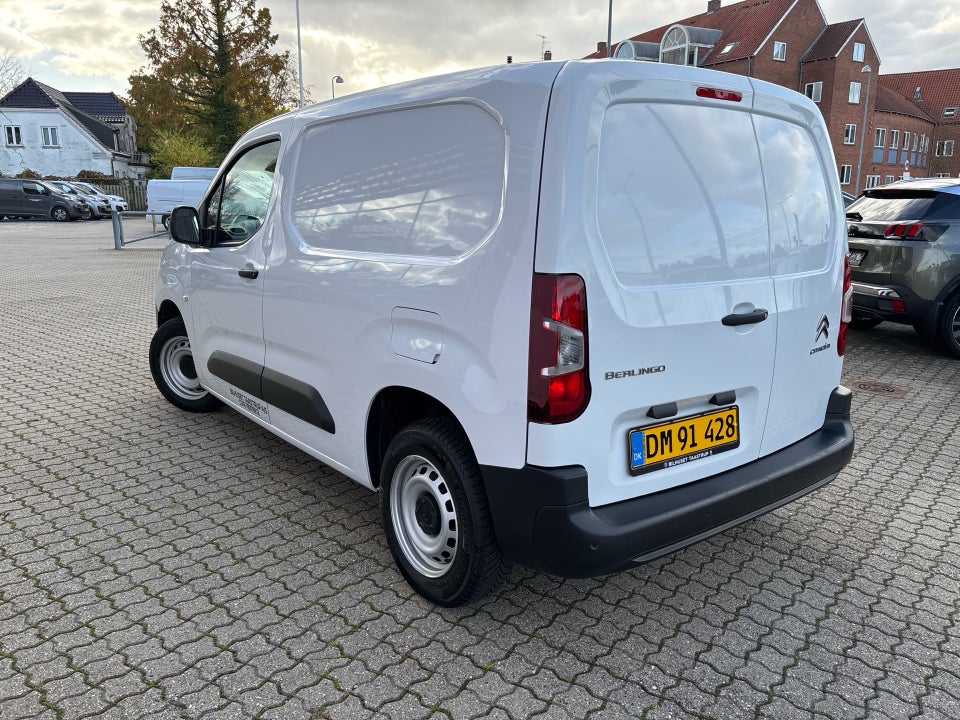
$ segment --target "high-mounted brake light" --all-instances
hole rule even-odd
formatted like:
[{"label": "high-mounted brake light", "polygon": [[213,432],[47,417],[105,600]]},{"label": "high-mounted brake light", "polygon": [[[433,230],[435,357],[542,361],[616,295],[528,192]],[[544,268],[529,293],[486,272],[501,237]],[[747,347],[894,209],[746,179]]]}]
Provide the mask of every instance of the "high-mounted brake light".
[{"label": "high-mounted brake light", "polygon": [[853,293],[850,260],[848,252],[844,258],[844,264],[842,288],[842,295],[840,325],[838,333],[836,347],[838,356],[844,356],[845,352],[847,330],[848,326],[852,319],[853,297]]},{"label": "high-mounted brake light", "polygon": [[587,325],[585,284],[579,275],[555,275],[535,274],[533,278],[528,375],[528,419],[532,422],[551,424],[569,422],[581,414],[589,401],[590,391],[587,366]]},{"label": "high-mounted brake light", "polygon": [[698,87],[696,92],[697,97],[736,102],[742,101],[742,94],[738,92],[714,88]]}]

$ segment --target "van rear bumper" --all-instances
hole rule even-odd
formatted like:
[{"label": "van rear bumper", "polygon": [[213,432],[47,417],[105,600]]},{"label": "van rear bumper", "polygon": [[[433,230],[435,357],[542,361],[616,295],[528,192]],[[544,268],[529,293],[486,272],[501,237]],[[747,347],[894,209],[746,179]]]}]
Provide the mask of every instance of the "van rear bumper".
[{"label": "van rear bumper", "polygon": [[679,487],[617,503],[591,508],[587,499],[587,472],[580,466],[549,468],[530,466],[518,469],[483,466],[482,470],[499,545],[506,560],[563,577],[593,577],[641,564],[720,532],[786,504],[832,481],[853,456],[854,436],[850,418],[851,392],[842,386],[833,391],[822,428],[793,445],[733,470]]}]

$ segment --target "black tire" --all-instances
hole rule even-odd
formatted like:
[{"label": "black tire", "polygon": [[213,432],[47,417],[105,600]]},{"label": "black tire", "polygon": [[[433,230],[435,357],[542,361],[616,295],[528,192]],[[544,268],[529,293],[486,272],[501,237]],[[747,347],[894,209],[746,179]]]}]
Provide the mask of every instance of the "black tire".
[{"label": "black tire", "polygon": [[854,316],[850,323],[850,328],[857,330],[866,330],[877,326],[883,322],[883,320],[879,318],[861,316],[861,317]]},{"label": "black tire", "polygon": [[55,206],[51,211],[51,217],[56,221],[61,222],[65,222],[70,220],[70,215],[66,208],[62,206]]},{"label": "black tire", "polygon": [[169,230],[169,214],[165,214],[161,216],[161,222],[164,229]]},{"label": "black tire", "polygon": [[960,293],[957,293],[948,300],[944,307],[940,322],[938,338],[947,353],[953,357],[960,359]]},{"label": "black tire", "polygon": [[414,590],[435,604],[447,607],[463,605],[488,593],[502,580],[507,569],[497,544],[479,467],[466,437],[452,420],[433,418],[413,423],[402,430],[388,446],[381,470],[381,515],[389,548],[402,574]]},{"label": "black tire", "polygon": [[90,220],[94,218],[93,212],[90,208],[86,208],[88,209],[81,215],[81,219],[86,220]]},{"label": "black tire", "polygon": [[173,318],[159,326],[151,341],[149,353],[150,370],[157,387],[166,399],[178,408],[192,412],[204,413],[214,411],[222,407],[222,402],[211,394],[200,385],[193,362],[189,339],[182,318]]}]

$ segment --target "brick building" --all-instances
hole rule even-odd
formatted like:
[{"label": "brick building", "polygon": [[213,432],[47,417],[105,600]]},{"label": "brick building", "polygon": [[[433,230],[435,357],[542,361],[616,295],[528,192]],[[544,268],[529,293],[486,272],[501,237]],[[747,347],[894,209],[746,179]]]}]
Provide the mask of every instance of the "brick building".
[{"label": "brick building", "polygon": [[[960,147],[954,148],[960,141],[960,69],[881,76],[881,60],[864,18],[829,24],[816,0],[746,0],[723,7],[721,0],[708,0],[706,12],[642,33],[616,45],[611,52],[614,57],[701,66],[767,80],[804,93],[820,106],[830,132],[841,186],[851,193],[901,178],[907,170],[913,178],[937,174],[960,174]],[[607,57],[606,43],[600,43],[588,58]]]}]

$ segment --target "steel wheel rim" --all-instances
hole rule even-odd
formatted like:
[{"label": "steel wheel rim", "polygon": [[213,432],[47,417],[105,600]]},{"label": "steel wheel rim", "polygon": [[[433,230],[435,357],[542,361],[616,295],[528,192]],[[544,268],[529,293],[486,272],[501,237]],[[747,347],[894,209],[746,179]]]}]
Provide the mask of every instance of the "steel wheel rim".
[{"label": "steel wheel rim", "polygon": [[[394,471],[390,489],[390,509],[394,532],[404,557],[417,572],[429,578],[439,578],[448,571],[455,558],[459,544],[459,524],[456,507],[448,485],[439,470],[426,458],[416,455],[405,457]],[[430,521],[435,510],[438,530],[434,534],[429,526],[425,528],[424,515]]]},{"label": "steel wheel rim", "polygon": [[193,362],[193,357],[188,338],[180,336],[168,340],[164,345],[160,353],[159,364],[163,379],[174,392],[181,397],[192,400],[200,399],[206,395],[206,390],[201,387]]},{"label": "steel wheel rim", "polygon": [[951,325],[953,340],[957,347],[960,347],[960,306],[958,306],[951,320]]}]

